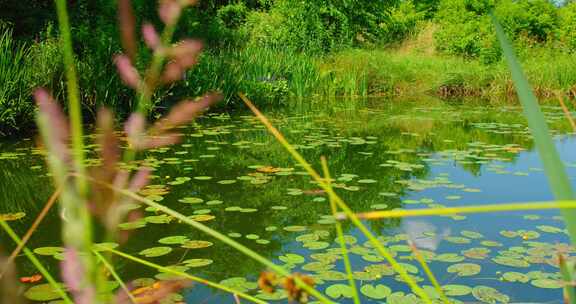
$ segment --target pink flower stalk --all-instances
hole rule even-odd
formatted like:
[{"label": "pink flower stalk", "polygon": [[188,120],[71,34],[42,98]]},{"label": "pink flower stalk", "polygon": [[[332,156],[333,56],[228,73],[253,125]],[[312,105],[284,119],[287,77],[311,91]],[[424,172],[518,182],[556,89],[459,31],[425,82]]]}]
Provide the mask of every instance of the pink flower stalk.
[{"label": "pink flower stalk", "polygon": [[200,41],[189,39],[187,39],[180,42],[169,51],[169,56],[175,60],[178,64],[184,68],[188,68],[195,64],[200,53],[203,47],[202,43]]},{"label": "pink flower stalk", "polygon": [[135,30],[136,24],[136,20],[133,9],[131,4],[131,0],[118,0],[118,18],[120,30],[121,38],[121,42],[124,49],[128,55],[130,59],[134,61],[136,57],[137,53],[136,31]]},{"label": "pink flower stalk", "polygon": [[146,125],[146,121],[143,115],[139,113],[133,113],[128,119],[124,127],[128,140],[129,145],[133,147],[140,146],[141,142],[143,139]]},{"label": "pink flower stalk", "polygon": [[124,83],[130,87],[135,89],[139,87],[140,81],[140,77],[138,71],[134,67],[131,62],[128,56],[123,54],[115,56],[114,61],[116,65],[119,74]]},{"label": "pink flower stalk", "polygon": [[178,63],[174,61],[167,63],[162,74],[161,79],[162,83],[167,84],[177,81],[182,79],[185,73],[185,69]]},{"label": "pink flower stalk", "polygon": [[75,303],[80,304],[91,304],[96,297],[95,287],[91,286],[85,286],[81,283],[85,281],[85,269],[80,256],[76,250],[71,248],[66,248],[64,252],[64,258],[61,264],[62,279],[74,296]]},{"label": "pink flower stalk", "polygon": [[70,157],[68,146],[69,134],[67,119],[56,102],[48,92],[45,89],[41,88],[34,91],[34,97],[39,109],[39,113],[40,117],[45,119],[50,128],[48,129],[50,141],[44,144],[50,146],[54,153],[53,154],[58,156],[63,162],[69,161]]},{"label": "pink flower stalk", "polygon": [[161,0],[158,11],[160,19],[167,25],[174,25],[177,21],[181,15],[182,7],[177,0]]},{"label": "pink flower stalk", "polygon": [[192,101],[188,100],[182,101],[173,107],[166,117],[156,123],[152,128],[151,133],[162,133],[174,128],[187,124],[199,115],[206,109],[221,99],[221,94],[208,94],[196,101]]},{"label": "pink flower stalk", "polygon": [[145,23],[142,27],[142,33],[144,41],[149,48],[153,50],[155,50],[160,46],[161,42],[160,38],[153,25],[149,23]]}]

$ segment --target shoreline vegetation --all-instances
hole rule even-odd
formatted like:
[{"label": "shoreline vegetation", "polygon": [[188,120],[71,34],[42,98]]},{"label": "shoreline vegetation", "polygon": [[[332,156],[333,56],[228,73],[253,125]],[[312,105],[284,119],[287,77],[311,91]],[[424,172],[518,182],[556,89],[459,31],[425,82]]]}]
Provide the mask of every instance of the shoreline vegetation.
[{"label": "shoreline vegetation", "polygon": [[[205,50],[195,68],[187,73],[183,82],[163,89],[153,97],[155,118],[176,103],[174,96],[200,96],[203,92],[217,90],[223,93],[225,100],[220,106],[227,109],[242,105],[236,94],[242,91],[258,105],[282,105],[298,98],[317,98],[385,96],[392,98],[415,97],[425,95],[447,100],[473,98],[490,103],[518,103],[512,81],[498,45],[490,20],[485,16],[488,9],[482,1],[458,0],[416,1],[392,1],[387,4],[325,4],[321,1],[301,3],[279,0],[275,1],[239,1],[232,3],[202,3],[182,18],[177,36],[197,36],[205,42]],[[537,96],[543,99],[556,99],[557,94],[576,99],[576,29],[576,3],[554,4],[544,0],[532,1],[506,1],[497,1],[494,12],[501,18],[508,35],[513,39],[520,59]],[[64,68],[59,54],[57,34],[49,14],[31,24],[8,17],[0,19],[0,76],[4,84],[0,92],[0,136],[19,134],[33,126],[35,112],[31,94],[33,88],[41,86],[51,90],[57,99],[64,96]],[[124,87],[116,74],[112,58],[122,47],[115,29],[115,6],[109,1],[102,0],[102,18],[91,15],[93,8],[71,5],[72,25],[84,117],[91,122],[102,105],[112,109],[122,118],[133,110],[133,93]],[[135,10],[140,20],[156,22],[149,12],[155,9],[148,4],[136,0]],[[151,55],[140,49],[137,62],[144,62]],[[100,28],[102,33],[89,32],[90,27]],[[82,16],[93,16],[83,21]]]}]

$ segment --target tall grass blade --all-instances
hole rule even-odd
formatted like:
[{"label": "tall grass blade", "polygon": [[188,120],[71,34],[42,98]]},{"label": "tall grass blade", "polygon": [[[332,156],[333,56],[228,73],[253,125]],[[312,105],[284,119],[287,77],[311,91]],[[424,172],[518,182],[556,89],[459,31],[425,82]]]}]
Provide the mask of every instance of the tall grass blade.
[{"label": "tall grass blade", "polygon": [[[456,207],[430,208],[420,209],[377,211],[356,214],[357,218],[364,219],[398,218],[411,217],[431,216],[446,215],[453,215],[467,213],[485,213],[511,211],[543,210],[560,208],[565,209],[576,209],[576,200],[569,200],[567,201],[554,201],[532,202],[524,202],[504,204],[475,205],[473,206]],[[341,220],[346,219],[347,215],[343,213],[339,213],[336,218]]]},{"label": "tall grass blade", "polygon": [[117,273],[114,268],[112,264],[111,264],[96,250],[92,250],[92,253],[99,259],[119,285],[126,294],[129,299],[133,304],[137,304],[138,303],[136,299],[135,299],[125,283]]},{"label": "tall grass blade", "polygon": [[[340,245],[342,252],[346,273],[348,277],[349,284],[352,290],[354,304],[360,304],[361,302],[359,296],[357,287],[353,276],[353,272],[347,248],[341,223],[338,221],[336,221],[335,225]],[[331,177],[326,158],[322,156],[321,161],[323,170],[326,181],[327,186],[333,189],[331,183]],[[335,217],[338,211],[334,197],[330,194],[329,198],[332,215]]]},{"label": "tall grass blade", "polygon": [[441,286],[433,273],[427,264],[425,259],[420,253],[417,247],[410,241],[410,246],[412,250],[413,254],[415,258],[419,263],[438,294],[439,294],[440,298],[444,304],[451,304],[450,300],[446,296]]},{"label": "tall grass blade", "polygon": [[211,287],[225,291],[229,293],[238,295],[238,296],[255,303],[265,304],[266,302],[244,293],[235,290],[220,284],[207,280],[191,275],[187,273],[176,270],[153,263],[113,249],[109,248],[101,248],[104,250],[127,259],[138,263],[158,270],[164,272],[169,273],[189,279],[189,280],[201,283]]},{"label": "tall grass blade", "polygon": [[[58,284],[54,278],[50,273],[40,262],[36,257],[33,252],[28,249],[27,247],[23,246],[23,251],[24,253],[30,261],[43,276],[57,293],[61,296],[64,303],[69,304],[73,304],[73,302],[62,288],[60,284]],[[6,222],[0,219],[0,225],[2,228],[10,237],[17,245],[21,245],[22,241]]]},{"label": "tall grass blade", "polygon": [[351,221],[368,239],[381,256],[384,257],[394,270],[412,290],[419,297],[426,303],[433,304],[430,298],[408,273],[395,259],[390,253],[378,240],[336,193],[327,185],[325,181],[312,167],[294,147],[286,139],[279,130],[274,127],[270,122],[254,105],[243,93],[238,94],[244,102],[253,112],[266,128],[319,185],[325,191],[330,195]]},{"label": "tall grass blade", "polygon": [[[512,46],[507,37],[501,25],[495,16],[491,14],[492,20],[495,26],[497,35],[510,70],[515,87],[531,132],[534,138],[535,144],[538,150],[552,191],[557,200],[570,200],[574,199],[574,193],[567,175],[565,167],[562,162],[557,151],[547,126],[545,118],[540,108],[537,100],[529,84],[517,59]],[[562,213],[564,217],[566,226],[573,244],[576,244],[576,210],[569,210],[563,209]]]},{"label": "tall grass blade", "polygon": [[[278,274],[285,277],[290,276],[290,272],[280,266],[275,264],[261,255],[245,246],[233,240],[227,236],[199,222],[195,221],[184,215],[165,206],[140,196],[130,191],[116,187],[89,177],[83,177],[108,188],[120,194],[133,199],[139,202],[155,208],[159,211],[171,216],[188,225],[226,244],[256,261],[269,268]],[[297,285],[311,295],[315,297],[322,303],[333,303],[329,299],[313,288],[308,285],[296,276],[294,278]],[[119,254],[117,252],[110,250],[112,253]]]},{"label": "tall grass blade", "polygon": [[[61,187],[54,192],[45,205],[37,217],[22,239],[21,242],[14,250],[10,255],[6,263],[9,264],[13,262],[16,257],[21,251],[44,218],[55,203],[61,192]],[[0,280],[4,274],[4,270],[0,272]]]}]

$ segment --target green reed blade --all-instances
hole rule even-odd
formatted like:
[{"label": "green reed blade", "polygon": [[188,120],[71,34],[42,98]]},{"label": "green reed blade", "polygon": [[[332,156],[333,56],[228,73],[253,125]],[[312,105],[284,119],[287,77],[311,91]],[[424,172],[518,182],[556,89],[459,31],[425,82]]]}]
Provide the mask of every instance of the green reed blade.
[{"label": "green reed blade", "polygon": [[[575,198],[565,167],[562,162],[557,151],[547,126],[545,118],[540,108],[537,100],[527,79],[526,78],[514,52],[513,48],[497,18],[492,14],[490,15],[495,26],[497,35],[510,70],[514,84],[526,118],[546,173],[552,192],[557,200],[571,200]],[[576,210],[571,210],[561,209],[572,243],[576,245]]]},{"label": "green reed blade", "polygon": [[319,185],[327,193],[333,198],[336,203],[343,211],[350,220],[362,233],[370,242],[382,257],[386,259],[391,266],[406,283],[416,295],[420,297],[424,303],[432,304],[432,301],[428,295],[415,281],[409,273],[396,260],[367,227],[360,220],[354,213],[334,191],[331,187],[327,186],[324,180],[304,158],[296,149],[293,145],[290,144],[279,130],[274,127],[265,115],[261,113],[251,101],[242,93],[238,93],[239,96],[261,122],[276,139]]},{"label": "green reed blade", "polygon": [[130,255],[126,253],[109,248],[101,248],[104,250],[125,258],[132,261],[158,270],[164,272],[169,273],[186,278],[192,281],[198,282],[214,288],[222,290],[229,293],[238,295],[240,297],[255,303],[262,304],[268,303],[264,301],[249,295],[242,292],[237,291],[228,287],[205,279],[191,275],[187,273],[179,271],[166,267],[162,266],[146,260]]},{"label": "green reed blade", "polygon": [[[25,246],[23,246],[23,251],[24,253],[30,261],[43,276],[54,289],[63,299],[64,303],[69,304],[73,304],[73,301],[69,298],[67,294],[60,286],[52,276],[48,270],[44,267],[36,257],[32,251]],[[0,220],[0,225],[4,231],[8,234],[17,245],[22,245],[22,240],[18,236],[4,220]]]},{"label": "green reed blade", "polygon": [[[497,18],[492,14],[490,15],[495,26],[497,35],[510,70],[514,84],[526,118],[544,167],[550,186],[555,197],[559,200],[567,200],[574,199],[574,193],[567,175],[565,167],[560,158],[546,124],[545,118],[529,83],[525,76],[521,67],[515,55],[513,48]],[[568,209],[561,209],[567,229],[573,244],[576,244],[576,210]],[[571,304],[576,304],[576,298],[573,291],[571,292],[566,292],[567,299]],[[573,287],[567,285],[567,289],[572,289]]]},{"label": "green reed blade", "polygon": [[127,286],[115,270],[113,265],[108,262],[97,250],[92,250],[92,252],[102,263],[110,273],[124,291],[130,300],[132,304],[138,303],[130,291]]},{"label": "green reed blade", "polygon": [[[336,220],[335,225],[344,261],[345,268],[348,278],[349,284],[352,290],[353,298],[355,304],[360,304],[361,302],[359,296],[357,287],[354,278],[351,264],[347,249],[343,231],[341,223]],[[323,170],[326,181],[327,186],[332,189],[331,178],[326,158],[322,156],[321,161]],[[331,208],[332,214],[335,218],[338,211],[336,204],[335,199],[333,195],[329,195],[330,206]]]},{"label": "green reed blade", "polygon": [[[87,179],[104,186],[122,195],[133,199],[144,204],[155,208],[159,211],[171,216],[188,225],[226,244],[256,261],[267,267],[271,270],[282,276],[287,277],[291,275],[286,269],[274,263],[263,256],[243,245],[223,234],[199,222],[195,221],[184,215],[163,205],[157,203],[128,190],[122,189],[110,184],[102,182],[92,178],[78,176]],[[321,303],[334,303],[319,292],[304,282],[299,278],[295,276],[294,280],[298,286],[312,296],[316,297]],[[117,254],[119,254],[116,251],[106,249]]]}]

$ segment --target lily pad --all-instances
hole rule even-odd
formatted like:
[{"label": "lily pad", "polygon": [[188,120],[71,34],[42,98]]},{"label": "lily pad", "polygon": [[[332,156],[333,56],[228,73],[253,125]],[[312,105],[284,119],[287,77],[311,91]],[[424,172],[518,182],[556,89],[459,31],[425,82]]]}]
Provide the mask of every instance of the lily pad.
[{"label": "lily pad", "polygon": [[539,279],[533,280],[530,282],[533,286],[546,289],[553,289],[562,288],[563,286],[562,282],[558,280],[549,279],[543,278],[545,279]]},{"label": "lily pad", "polygon": [[390,288],[384,285],[380,284],[376,285],[366,284],[367,285],[363,285],[360,289],[361,293],[370,298],[380,300],[385,298],[391,294],[392,292]]},{"label": "lily pad", "polygon": [[446,285],[443,285],[442,288],[446,296],[464,296],[469,294],[472,292],[472,288],[468,286],[464,285],[454,284],[450,284]]},{"label": "lily pad", "polygon": [[212,246],[213,244],[212,242],[200,240],[192,240],[188,241],[185,241],[182,245],[183,248],[194,249],[206,248]]},{"label": "lily pad", "polygon": [[209,265],[213,263],[213,260],[209,259],[205,259],[197,258],[195,259],[189,259],[182,262],[184,264],[189,267],[201,267]]},{"label": "lily pad", "polygon": [[452,273],[456,273],[457,275],[462,277],[467,276],[472,276],[478,274],[481,270],[481,266],[477,264],[469,263],[460,263],[449,266],[447,269],[447,272]]},{"label": "lily pad", "polygon": [[[56,290],[51,284],[45,283],[47,284],[42,284],[33,286],[27,290],[24,294],[26,298],[32,301],[40,301],[42,302],[56,300],[61,298],[60,294]],[[64,288],[64,285],[60,283],[57,284],[62,288]]]},{"label": "lily pad", "polygon": [[141,255],[147,257],[157,257],[162,256],[171,253],[173,248],[169,247],[159,246],[161,247],[154,247],[143,250],[138,253]]},{"label": "lily pad", "polygon": [[510,299],[508,296],[500,292],[494,288],[486,286],[475,286],[472,291],[473,296],[478,300],[484,303],[492,304],[503,303],[509,303]]},{"label": "lily pad", "polygon": [[167,245],[180,244],[181,244],[187,241],[189,239],[185,236],[168,236],[158,240],[159,243]]},{"label": "lily pad", "polygon": [[349,285],[341,284],[334,284],[325,289],[325,293],[329,296],[334,299],[338,299],[343,297],[346,298],[351,298],[353,297],[353,293],[352,289]]}]

